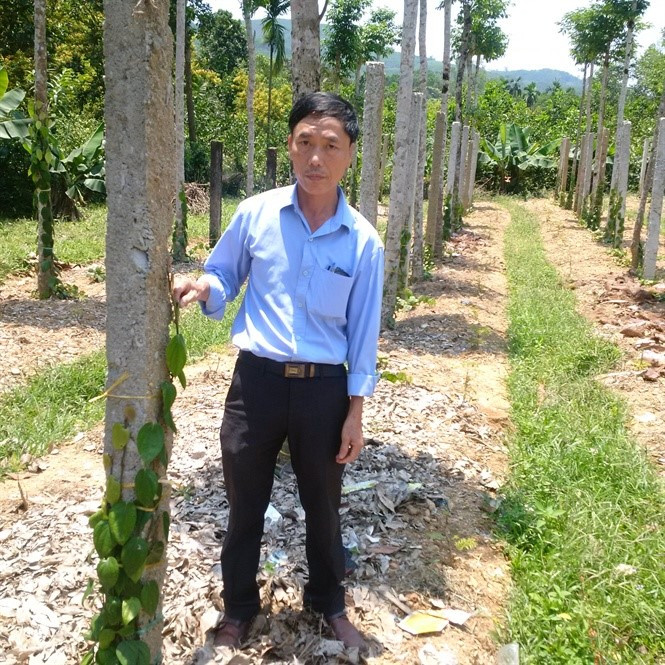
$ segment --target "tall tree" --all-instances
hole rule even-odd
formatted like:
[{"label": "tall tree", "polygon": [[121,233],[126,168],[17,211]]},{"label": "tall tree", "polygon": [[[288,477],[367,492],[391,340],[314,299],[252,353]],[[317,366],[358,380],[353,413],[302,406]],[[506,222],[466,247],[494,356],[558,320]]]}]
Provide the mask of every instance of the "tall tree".
[{"label": "tall tree", "polygon": [[237,67],[247,59],[247,46],[244,28],[242,22],[234,18],[230,12],[223,10],[218,10],[217,12],[205,15],[200,18],[197,35],[197,43],[203,64],[214,71],[222,78],[229,77]]},{"label": "tall tree", "polygon": [[285,28],[279,21],[279,16],[288,10],[291,0],[268,0],[265,5],[266,16],[261,20],[263,41],[269,45],[269,66],[268,99],[266,139],[266,150],[271,144],[272,97],[273,76],[281,71],[284,64],[286,55],[284,34]]},{"label": "tall tree", "polygon": [[320,34],[319,29],[321,17],[319,13],[317,0],[291,0],[292,60],[291,66],[293,99],[294,102],[305,94],[320,90]]},{"label": "tall tree", "polygon": [[378,8],[371,11],[368,20],[360,28],[360,44],[355,69],[355,96],[357,101],[359,96],[361,67],[368,61],[381,60],[393,52],[393,46],[399,43],[401,31],[399,26],[395,22],[396,12],[385,8]]},{"label": "tall tree", "polygon": [[327,27],[323,44],[324,60],[333,68],[333,88],[338,91],[343,78],[355,71],[361,50],[360,21],[371,0],[333,0],[327,14]]}]

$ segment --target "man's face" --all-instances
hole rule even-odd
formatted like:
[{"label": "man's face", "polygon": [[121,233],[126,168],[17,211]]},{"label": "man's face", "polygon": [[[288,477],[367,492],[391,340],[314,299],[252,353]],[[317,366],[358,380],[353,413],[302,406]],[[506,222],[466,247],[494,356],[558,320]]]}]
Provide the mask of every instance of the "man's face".
[{"label": "man's face", "polygon": [[337,118],[317,115],[309,115],[302,119],[294,128],[288,139],[288,150],[299,185],[310,196],[329,196],[336,188],[350,164],[355,146],[351,141],[342,124]]}]

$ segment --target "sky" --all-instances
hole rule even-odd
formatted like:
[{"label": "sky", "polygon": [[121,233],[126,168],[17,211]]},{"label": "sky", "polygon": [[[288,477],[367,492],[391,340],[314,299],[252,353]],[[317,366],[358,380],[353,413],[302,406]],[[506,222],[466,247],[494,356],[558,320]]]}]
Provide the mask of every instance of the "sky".
[{"label": "sky", "polygon": [[[591,5],[590,0],[512,0],[508,17],[499,23],[509,39],[507,51],[503,57],[486,65],[488,69],[501,71],[519,69],[533,70],[547,68],[561,70],[581,77],[581,72],[569,55],[570,45],[566,36],[559,33],[558,23],[566,12]],[[435,9],[442,0],[428,0],[427,55],[442,60],[443,48],[443,11]],[[665,24],[665,0],[652,0],[644,18],[652,27],[641,32],[637,38],[639,53],[646,47],[658,41]],[[236,17],[241,19],[240,0],[207,0],[213,10],[226,9]],[[403,0],[374,0],[374,6],[390,8],[397,12],[397,19],[401,22],[403,14]],[[453,22],[457,4],[453,3]],[[323,0],[319,0],[319,5],[323,6]],[[260,10],[256,17],[261,16]]]}]

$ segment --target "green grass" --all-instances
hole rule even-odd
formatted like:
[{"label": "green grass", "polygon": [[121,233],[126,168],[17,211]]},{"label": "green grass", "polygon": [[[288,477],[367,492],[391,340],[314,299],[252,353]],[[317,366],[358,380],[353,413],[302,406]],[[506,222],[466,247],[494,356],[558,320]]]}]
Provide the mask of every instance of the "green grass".
[{"label": "green grass", "polygon": [[624,403],[594,379],[595,374],[609,370],[620,356],[616,347],[594,335],[588,323],[575,312],[574,296],[562,285],[553,267],[545,259],[537,221],[517,203],[504,200],[512,215],[505,248],[509,286],[510,348],[512,364],[509,386],[515,430],[510,446],[511,476],[498,517],[498,524],[508,542],[515,585],[502,640],[520,642],[524,664],[662,663],[665,656],[665,489],[648,461],[628,435]]},{"label": "green grass", "polygon": [[[0,395],[0,479],[8,471],[19,469],[21,456],[25,453],[37,456],[47,453],[55,444],[91,427],[104,416],[103,400],[89,404],[89,399],[103,392],[105,381],[105,357],[101,350],[70,363],[54,366],[31,378],[26,384]],[[106,206],[90,206],[84,210],[84,218],[76,222],[56,222],[56,236],[58,257],[61,261],[84,264],[103,260],[105,240]],[[183,312],[182,330],[187,342],[190,360],[200,359],[205,353],[228,344],[231,324],[240,303],[240,298],[227,307],[227,315],[221,323],[204,318],[197,306]],[[35,221],[27,219],[12,220],[0,218],[0,284],[9,274],[25,268],[25,260],[34,249]],[[190,215],[189,220],[190,253],[201,258],[207,255],[208,215]],[[223,201],[222,228],[226,227],[240,200],[234,198]]]},{"label": "green grass", "polygon": [[[82,219],[75,221],[67,221],[55,220],[55,250],[58,260],[65,263],[84,264],[99,262],[104,260],[107,209],[105,205],[91,205],[82,209]],[[0,218],[0,284],[6,280],[8,275],[26,269],[28,257],[36,252],[37,242],[36,221],[26,218],[14,219]],[[209,252],[207,245],[209,217],[205,215],[188,215],[188,227],[190,243],[189,250],[195,258],[201,258]],[[240,200],[239,198],[226,198],[223,203],[222,228],[226,227]]]},{"label": "green grass", "polygon": [[[89,403],[90,399],[104,391],[106,367],[104,353],[100,350],[71,363],[56,365],[33,377],[27,384],[0,395],[0,480],[7,471],[16,471],[21,467],[20,458],[25,452],[38,457],[48,452],[55,444],[91,427],[102,419],[104,414],[104,400]],[[202,315],[198,307],[192,307],[185,311],[182,318],[182,332],[187,342],[189,359],[193,361],[201,358],[207,351],[222,347],[229,342],[231,324],[240,303],[239,298],[227,307],[227,315],[222,322],[211,320]]]}]

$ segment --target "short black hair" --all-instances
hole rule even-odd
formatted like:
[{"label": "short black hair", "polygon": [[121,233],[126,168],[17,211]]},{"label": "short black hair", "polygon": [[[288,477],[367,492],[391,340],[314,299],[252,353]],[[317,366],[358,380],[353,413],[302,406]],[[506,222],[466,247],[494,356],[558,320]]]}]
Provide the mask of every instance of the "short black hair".
[{"label": "short black hair", "polygon": [[288,120],[289,130],[292,133],[299,122],[309,115],[317,115],[336,118],[340,121],[352,144],[356,142],[359,134],[359,126],[355,111],[348,101],[336,94],[325,92],[313,92],[299,98],[292,107]]}]

